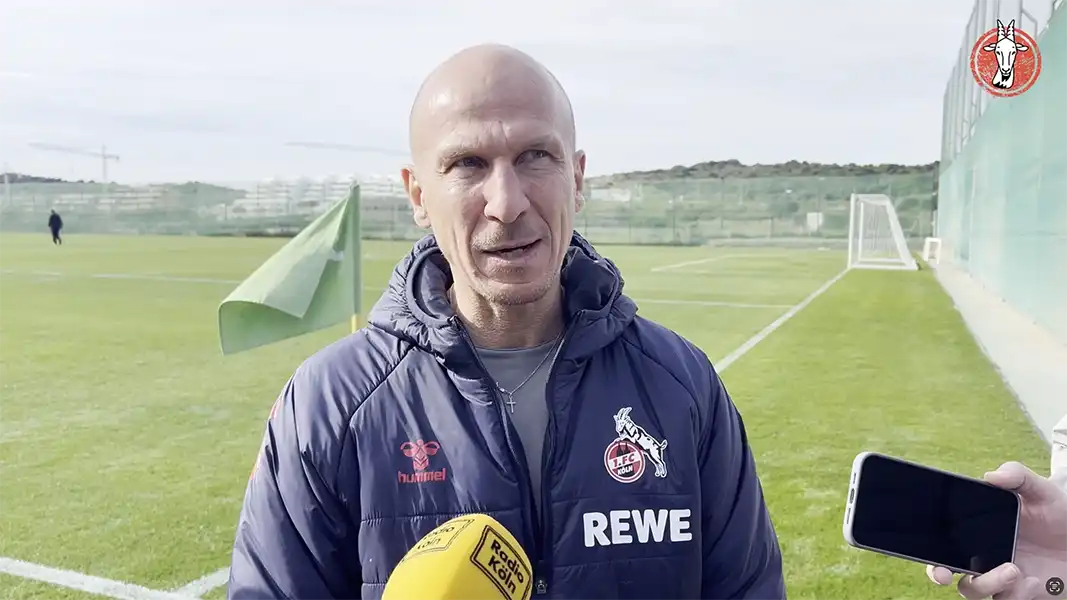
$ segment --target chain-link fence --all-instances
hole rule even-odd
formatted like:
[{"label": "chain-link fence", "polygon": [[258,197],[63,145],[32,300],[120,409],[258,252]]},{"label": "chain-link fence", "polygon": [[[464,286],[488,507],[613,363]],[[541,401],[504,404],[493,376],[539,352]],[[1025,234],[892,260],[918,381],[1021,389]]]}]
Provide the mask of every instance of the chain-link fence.
[{"label": "chain-link fence", "polygon": [[[996,27],[998,18],[1005,24],[1015,21],[1015,27],[1036,38],[1044,35],[1052,22],[1052,16],[1063,4],[1063,0],[976,0],[964,32],[955,63],[944,92],[941,164],[942,171],[947,169],[962,151],[976,131],[977,122],[991,104],[999,100],[986,92],[973,79],[971,60],[972,48],[985,32]],[[1046,80],[1050,69],[1063,66],[1055,64],[1043,66],[1039,80]],[[1044,55],[1048,44],[1063,44],[1062,38],[1052,37],[1047,44],[1039,44]]]},{"label": "chain-link fence", "polygon": [[[757,243],[813,240],[823,243],[847,239],[848,198],[852,192],[885,193],[894,199],[905,233],[916,240],[931,233],[934,172],[828,177],[817,176],[641,180],[611,178],[592,179],[586,189],[587,207],[577,216],[576,228],[595,243],[696,245],[729,240]],[[259,182],[254,184],[212,183],[159,184],[134,186],[116,184],[14,183],[5,191],[0,216],[0,227],[6,230],[43,231],[50,210],[57,210],[70,233],[229,235],[285,235],[297,231],[347,193],[349,179]],[[416,239],[424,233],[415,226],[402,185],[394,180],[361,181],[363,235],[369,239]]]}]

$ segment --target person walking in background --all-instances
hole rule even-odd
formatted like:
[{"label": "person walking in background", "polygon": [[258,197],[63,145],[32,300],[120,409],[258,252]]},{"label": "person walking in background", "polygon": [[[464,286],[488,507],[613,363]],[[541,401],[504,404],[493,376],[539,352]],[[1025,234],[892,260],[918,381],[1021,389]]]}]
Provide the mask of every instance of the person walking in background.
[{"label": "person walking in background", "polygon": [[49,217],[48,226],[51,231],[53,242],[56,245],[62,245],[62,240],[60,234],[60,232],[63,226],[63,221],[59,214],[53,209]]}]

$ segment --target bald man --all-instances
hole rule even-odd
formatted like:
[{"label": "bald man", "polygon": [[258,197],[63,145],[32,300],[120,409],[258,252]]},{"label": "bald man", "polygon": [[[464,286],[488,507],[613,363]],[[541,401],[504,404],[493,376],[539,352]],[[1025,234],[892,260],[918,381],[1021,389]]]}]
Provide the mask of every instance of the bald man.
[{"label": "bald man", "polygon": [[401,260],[365,328],[315,354],[298,368],[277,400],[268,423],[260,462],[249,482],[233,553],[228,598],[379,598],[398,560],[429,530],[458,514],[488,513],[513,533],[533,563],[533,598],[785,598],[781,554],[741,418],[704,352],[678,334],[638,316],[617,268],[572,229],[575,215],[581,208],[585,154],[576,148],[572,105],[556,79],[535,60],[511,48],[490,45],[470,48],[450,58],[431,73],[418,93],[409,118],[412,164],[401,171],[416,223],[432,231]]}]

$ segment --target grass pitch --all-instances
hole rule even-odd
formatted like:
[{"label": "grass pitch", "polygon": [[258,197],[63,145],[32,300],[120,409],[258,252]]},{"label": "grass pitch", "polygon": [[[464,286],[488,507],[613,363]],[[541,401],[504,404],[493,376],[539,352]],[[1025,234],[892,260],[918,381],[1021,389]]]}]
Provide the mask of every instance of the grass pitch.
[{"label": "grass pitch", "polygon": [[[174,237],[73,236],[57,249],[45,235],[4,234],[0,240],[0,555],[161,590],[175,589],[227,565],[248,473],[257,452],[267,411],[287,378],[304,358],[347,332],[344,325],[231,357],[222,357],[217,340],[215,308],[231,289],[282,244],[283,240]],[[745,419],[784,552],[789,595],[794,598],[952,598],[956,592],[932,587],[918,565],[847,549],[841,535],[842,510],[852,458],[862,450],[879,450],[974,476],[1014,458],[1047,475],[1048,451],[967,332],[954,309],[929,272],[851,272],[729,368],[722,376]],[[716,360],[726,356],[843,269],[842,252],[738,248],[604,247],[599,249],[622,268],[628,294],[637,299],[642,314],[684,334]],[[365,242],[364,306],[372,306],[407,243]],[[0,574],[5,598],[91,598],[88,594]],[[218,587],[204,598],[223,598],[225,589]]]}]

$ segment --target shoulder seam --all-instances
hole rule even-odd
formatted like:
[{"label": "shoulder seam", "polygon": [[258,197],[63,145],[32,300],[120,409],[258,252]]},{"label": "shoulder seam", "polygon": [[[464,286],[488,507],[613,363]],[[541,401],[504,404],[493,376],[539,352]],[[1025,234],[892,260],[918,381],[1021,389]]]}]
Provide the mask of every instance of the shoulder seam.
[{"label": "shoulder seam", "polygon": [[661,362],[651,355],[643,348],[632,341],[622,337],[623,342],[631,346],[639,351],[643,355],[666,371],[680,386],[688,392],[695,404],[699,402],[694,391],[689,388],[685,383],[683,383],[673,371]]},{"label": "shoulder seam", "polygon": [[334,471],[331,477],[331,486],[337,494],[335,481],[336,482],[341,465],[340,457],[342,456],[346,445],[352,435],[352,422],[359,410],[381,385],[383,385],[398,368],[403,361],[411,352],[415,346],[408,343],[408,348],[399,356],[396,362],[383,376],[380,381],[374,384],[367,392],[345,419],[345,427],[344,436],[336,454],[334,457],[335,466]]}]

